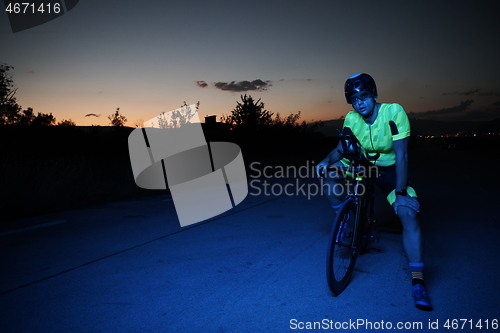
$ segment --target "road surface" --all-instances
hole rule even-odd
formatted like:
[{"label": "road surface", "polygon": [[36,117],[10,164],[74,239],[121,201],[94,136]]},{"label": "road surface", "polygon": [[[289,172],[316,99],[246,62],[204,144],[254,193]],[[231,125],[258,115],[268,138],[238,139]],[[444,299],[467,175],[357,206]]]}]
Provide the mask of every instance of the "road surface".
[{"label": "road surface", "polygon": [[[0,237],[0,326],[2,332],[280,332],[307,331],[315,325],[320,330],[383,332],[397,330],[403,332],[452,331],[444,326],[448,323],[465,331],[476,331],[478,322],[493,331],[495,321],[500,319],[499,256],[500,252],[497,180],[488,181],[488,169],[480,170],[471,163],[462,163],[470,157],[467,151],[432,151],[418,150],[412,153],[411,174],[421,200],[426,263],[426,281],[434,306],[433,312],[423,312],[414,307],[411,295],[411,277],[401,242],[400,225],[383,198],[378,197],[377,214],[381,238],[371,251],[358,259],[356,272],[350,285],[340,296],[334,298],[328,290],[325,274],[325,256],[331,222],[331,210],[325,198],[319,195],[308,197],[301,192],[293,195],[257,195],[255,187],[250,189],[250,195],[236,208],[210,220],[183,228],[179,226],[172,200],[166,195],[37,217],[23,222],[34,227],[2,233]],[[295,183],[296,179],[268,179],[273,184]],[[299,184],[313,184],[315,179],[301,179]]]}]

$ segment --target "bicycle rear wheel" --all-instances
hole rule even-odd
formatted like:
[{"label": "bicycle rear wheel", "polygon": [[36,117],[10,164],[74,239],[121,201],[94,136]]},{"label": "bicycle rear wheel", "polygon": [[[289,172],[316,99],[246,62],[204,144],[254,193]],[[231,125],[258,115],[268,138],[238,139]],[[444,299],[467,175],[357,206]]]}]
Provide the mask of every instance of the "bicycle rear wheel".
[{"label": "bicycle rear wheel", "polygon": [[357,202],[352,198],[348,198],[341,207],[334,221],[330,237],[327,254],[327,278],[329,289],[336,295],[340,294],[347,286],[350,282],[359,251],[357,247],[358,240],[358,232],[357,227],[359,216],[359,210]]}]

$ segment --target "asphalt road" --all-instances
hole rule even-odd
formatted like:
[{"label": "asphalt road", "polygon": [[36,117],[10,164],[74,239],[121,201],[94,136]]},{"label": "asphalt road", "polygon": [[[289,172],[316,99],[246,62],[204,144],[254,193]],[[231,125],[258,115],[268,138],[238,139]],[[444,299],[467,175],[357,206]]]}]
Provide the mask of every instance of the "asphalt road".
[{"label": "asphalt road", "polygon": [[[316,184],[314,179],[299,180],[306,192],[280,196],[257,194],[256,183],[243,203],[220,216],[188,227],[180,228],[171,199],[161,196],[38,217],[23,223],[34,227],[0,234],[0,331],[5,332],[273,332],[310,331],[307,326],[319,322],[321,330],[384,332],[404,328],[400,332],[451,331],[479,331],[478,322],[482,324],[482,330],[495,331],[495,320],[500,320],[499,282],[500,222],[498,215],[498,182],[487,167],[479,168],[472,153],[465,151],[419,149],[412,153],[411,174],[421,200],[426,262],[425,278],[434,306],[433,312],[423,312],[414,307],[411,295],[411,279],[402,245],[399,222],[382,198],[378,198],[377,213],[381,243],[374,244],[372,250],[358,259],[356,272],[350,286],[338,297],[331,296],[326,283],[325,258],[332,213],[325,198],[318,195],[307,197],[307,184]],[[295,179],[268,179],[271,184],[297,184]]]}]

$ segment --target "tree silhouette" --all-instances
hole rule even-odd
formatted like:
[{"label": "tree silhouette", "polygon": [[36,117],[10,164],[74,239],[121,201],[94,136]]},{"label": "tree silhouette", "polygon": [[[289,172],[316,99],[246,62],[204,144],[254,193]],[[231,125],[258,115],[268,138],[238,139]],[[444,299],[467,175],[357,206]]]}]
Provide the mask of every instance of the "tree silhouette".
[{"label": "tree silhouette", "polygon": [[14,67],[4,64],[0,64],[0,125],[13,124],[17,122],[21,108],[17,103],[15,96],[17,90],[14,86],[11,71]]},{"label": "tree silhouette", "polygon": [[23,111],[18,114],[16,124],[23,125],[31,125],[33,121],[36,117],[34,113],[32,108],[29,108]]},{"label": "tree silhouette", "polygon": [[57,123],[57,126],[76,126],[76,123],[70,119],[66,120],[65,119]]},{"label": "tree silhouette", "polygon": [[32,120],[31,125],[36,126],[51,126],[55,125],[56,119],[50,112],[50,114],[38,113],[36,117]]},{"label": "tree silhouette", "polygon": [[136,119],[133,123],[133,126],[136,128],[144,128],[144,120],[142,118],[138,118],[140,119]]},{"label": "tree silhouette", "polygon": [[21,105],[18,105],[15,95],[17,90],[14,85],[11,72],[14,68],[14,67],[4,64],[0,64],[0,125],[36,125],[47,126],[55,124],[55,117],[51,114],[39,113],[35,116],[32,107],[22,111]]},{"label": "tree silhouette", "polygon": [[117,108],[117,109],[114,114],[111,115],[107,117],[110,121],[112,126],[119,127],[123,127],[127,121],[127,118],[119,113],[120,108]]},{"label": "tree silhouette", "polygon": [[273,125],[272,115],[274,114],[266,110],[263,102],[259,98],[256,102],[252,97],[245,95],[240,95],[242,102],[237,101],[237,106],[232,110],[230,115],[222,117],[222,121],[228,124],[235,129],[242,129],[250,131],[257,131],[266,126]]},{"label": "tree silhouette", "polygon": [[169,128],[179,128],[186,124],[191,123],[192,120],[196,113],[199,108],[200,102],[198,101],[195,106],[195,110],[192,110],[189,105],[185,102],[181,105],[181,108],[167,113],[163,112],[157,118],[159,127],[164,129]]},{"label": "tree silhouette", "polygon": [[301,123],[298,122],[301,116],[301,111],[297,111],[299,112],[295,114],[292,113],[285,118],[281,118],[281,116],[278,112],[272,122],[272,125],[276,127],[288,129],[293,128],[301,128],[306,126],[306,122],[304,121]]},{"label": "tree silhouette", "polygon": [[36,117],[32,107],[17,113],[15,117],[15,122],[7,124],[24,125],[47,126],[55,125],[56,120],[52,113],[48,114],[42,113],[37,113]]}]

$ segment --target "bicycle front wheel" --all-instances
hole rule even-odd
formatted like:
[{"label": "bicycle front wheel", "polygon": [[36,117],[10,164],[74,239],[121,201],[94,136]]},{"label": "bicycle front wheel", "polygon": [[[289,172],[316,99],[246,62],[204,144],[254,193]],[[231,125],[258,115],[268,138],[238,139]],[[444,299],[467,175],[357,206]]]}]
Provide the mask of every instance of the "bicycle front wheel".
[{"label": "bicycle front wheel", "polygon": [[357,247],[358,230],[357,229],[359,214],[358,204],[354,198],[348,198],[341,207],[334,221],[331,232],[327,255],[327,278],[329,289],[336,295],[340,294],[347,286],[350,282],[358,254],[359,250]]}]

